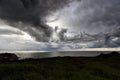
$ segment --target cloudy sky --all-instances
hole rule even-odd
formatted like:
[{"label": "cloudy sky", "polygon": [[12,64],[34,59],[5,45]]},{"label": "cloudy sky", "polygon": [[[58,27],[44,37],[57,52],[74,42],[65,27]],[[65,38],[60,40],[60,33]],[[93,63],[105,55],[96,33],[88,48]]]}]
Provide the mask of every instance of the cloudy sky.
[{"label": "cloudy sky", "polygon": [[44,51],[61,50],[72,49],[93,48],[119,48],[120,46],[120,34],[119,36],[120,30],[120,14],[119,16],[120,10],[120,1],[118,0],[63,0],[65,1],[57,0],[7,0],[0,0],[0,51],[13,50],[17,51],[21,50],[26,51],[32,50],[30,51]]}]

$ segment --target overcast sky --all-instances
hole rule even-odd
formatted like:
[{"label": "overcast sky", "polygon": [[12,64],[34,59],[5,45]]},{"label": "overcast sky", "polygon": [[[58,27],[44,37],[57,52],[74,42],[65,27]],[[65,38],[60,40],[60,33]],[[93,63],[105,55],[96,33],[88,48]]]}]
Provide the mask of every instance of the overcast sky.
[{"label": "overcast sky", "polygon": [[120,41],[119,37],[117,37],[111,40],[107,46],[104,45],[104,42],[99,42],[95,41],[84,43],[50,43],[49,40],[53,34],[55,26],[57,26],[60,28],[64,28],[68,29],[68,34],[72,35],[69,33],[72,32],[77,32],[75,33],[83,32],[92,33],[96,34],[102,32],[109,32],[113,29],[114,30],[120,27],[120,0],[73,0],[73,2],[70,2],[70,0],[63,1],[59,0],[52,0],[54,1],[48,0],[36,0],[32,2],[29,2],[32,0],[26,0],[26,1],[31,4],[23,4],[25,3],[20,1],[22,0],[0,0],[0,46],[0,50],[43,50],[47,51],[52,50],[58,50],[82,48],[86,48],[91,47],[89,48],[104,47],[119,47],[120,45],[119,41]]}]

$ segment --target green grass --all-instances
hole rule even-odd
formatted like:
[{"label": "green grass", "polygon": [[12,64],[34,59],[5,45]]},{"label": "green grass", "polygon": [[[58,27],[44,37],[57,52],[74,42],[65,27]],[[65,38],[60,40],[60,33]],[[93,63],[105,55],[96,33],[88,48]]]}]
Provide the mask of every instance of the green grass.
[{"label": "green grass", "polygon": [[120,57],[101,58],[79,58],[65,57],[63,58],[55,58],[47,59],[29,60],[25,60],[13,62],[1,62],[0,65],[0,80],[120,80]]}]

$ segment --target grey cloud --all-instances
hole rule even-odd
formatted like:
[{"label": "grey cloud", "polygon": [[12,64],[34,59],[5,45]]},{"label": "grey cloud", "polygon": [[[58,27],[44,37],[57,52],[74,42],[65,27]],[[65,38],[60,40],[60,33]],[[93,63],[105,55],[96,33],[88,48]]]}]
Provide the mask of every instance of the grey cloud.
[{"label": "grey cloud", "polygon": [[62,15],[60,19],[58,20],[62,22],[61,24],[66,26],[70,29],[76,31],[86,31],[92,33],[104,32],[108,31],[108,32],[113,28],[119,27],[120,25],[120,14],[119,16],[120,10],[120,1],[118,0],[81,0],[81,2],[75,2],[71,4],[71,7],[67,7],[62,11]]},{"label": "grey cloud", "polygon": [[[73,2],[68,5],[70,6],[65,6],[72,0],[63,0],[65,1],[57,0],[35,0],[35,2],[31,0],[1,0],[0,4],[0,18],[5,20],[11,25],[24,31],[28,33],[36,39],[36,40],[41,41],[48,41],[53,33],[54,29],[49,26],[46,23],[45,19],[52,14],[56,12],[61,13],[59,17],[58,22],[61,22],[60,28],[62,25],[67,26],[69,32],[69,29],[73,31],[80,32],[80,31],[83,32],[85,31],[89,33],[95,33],[106,32],[110,32],[112,28],[115,32],[115,28],[116,28],[120,27],[120,15],[119,17],[120,9],[120,1],[118,0],[83,0],[79,1],[73,0]],[[64,33],[63,33],[58,36],[62,38],[64,35]],[[56,22],[55,20],[54,24]],[[116,33],[117,34],[120,32]]]},{"label": "grey cloud", "polygon": [[6,29],[0,29],[0,35],[10,35],[14,34],[19,35],[23,35],[23,33],[19,31],[17,31]]},{"label": "grey cloud", "polygon": [[[39,17],[41,17],[40,19],[42,20],[45,16],[49,14],[53,11],[57,9],[58,9],[64,5],[67,5],[65,4],[69,1],[67,0],[63,1],[57,0],[51,0],[53,1],[49,0],[33,0],[35,1],[31,0],[23,0],[25,1],[21,0],[1,0],[0,5],[0,17],[4,19],[15,21],[30,22],[37,25],[37,21],[36,23],[37,19],[39,22]],[[29,4],[29,7],[24,7],[27,6],[28,6]]]},{"label": "grey cloud", "polygon": [[[64,1],[58,0],[0,0],[0,18],[4,20],[8,23],[14,27],[18,28],[24,31],[25,31],[35,38],[36,40],[41,41],[48,41],[50,37],[52,34],[52,28],[50,28],[47,24],[46,26],[45,17],[53,13],[59,9],[60,9],[67,5],[71,0],[62,0]],[[31,27],[25,26],[22,25],[22,27],[18,27],[18,24],[16,24],[20,22],[24,24],[28,24],[32,26]],[[34,31],[33,29],[34,27]],[[45,37],[42,37],[43,36]]]}]

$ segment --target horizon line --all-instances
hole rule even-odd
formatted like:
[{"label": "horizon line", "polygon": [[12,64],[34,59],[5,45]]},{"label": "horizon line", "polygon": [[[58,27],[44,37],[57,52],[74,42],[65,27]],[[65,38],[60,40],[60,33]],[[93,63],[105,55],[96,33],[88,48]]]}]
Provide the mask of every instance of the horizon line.
[{"label": "horizon line", "polygon": [[67,52],[71,51],[70,52],[74,51],[72,52],[77,51],[102,51],[100,52],[107,51],[120,51],[120,48],[85,48],[83,49],[71,49],[63,50],[59,50],[45,51],[41,51],[37,50],[39,51],[33,51],[35,50],[31,51],[32,50],[24,51],[21,50],[19,51],[10,50],[6,51],[8,50],[4,51],[0,51],[0,53],[21,53],[19,52],[25,53],[32,52],[30,53],[35,52],[42,52],[40,53],[45,52],[64,52],[62,51],[66,52],[69,51]]}]

